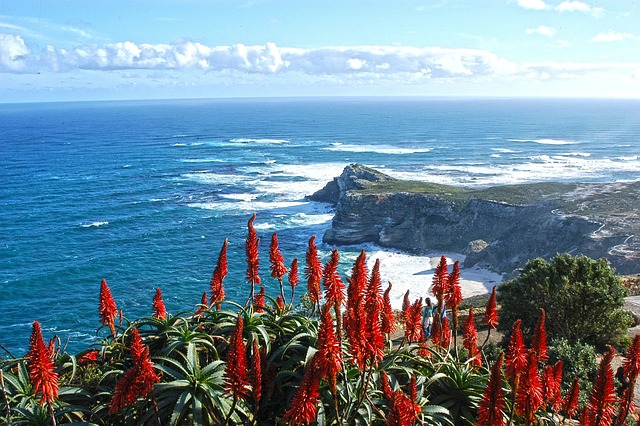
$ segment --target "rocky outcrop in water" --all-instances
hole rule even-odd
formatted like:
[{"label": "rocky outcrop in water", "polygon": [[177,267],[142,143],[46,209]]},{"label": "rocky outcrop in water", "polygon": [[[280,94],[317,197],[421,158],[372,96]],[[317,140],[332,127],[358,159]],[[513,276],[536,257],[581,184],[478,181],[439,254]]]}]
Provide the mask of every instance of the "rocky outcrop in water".
[{"label": "rocky outcrop in water", "polygon": [[350,165],[322,190],[311,196],[313,200],[332,202],[337,206],[332,226],[323,237],[324,242],[337,245],[369,242],[418,254],[436,251],[466,253],[465,266],[480,265],[508,275],[523,266],[527,260],[537,257],[550,258],[559,253],[583,254],[595,258],[607,258],[619,273],[627,274],[640,272],[640,211],[640,182],[589,184],[542,183],[504,186],[480,189],[469,189],[419,182],[400,181],[372,169],[359,165]]}]

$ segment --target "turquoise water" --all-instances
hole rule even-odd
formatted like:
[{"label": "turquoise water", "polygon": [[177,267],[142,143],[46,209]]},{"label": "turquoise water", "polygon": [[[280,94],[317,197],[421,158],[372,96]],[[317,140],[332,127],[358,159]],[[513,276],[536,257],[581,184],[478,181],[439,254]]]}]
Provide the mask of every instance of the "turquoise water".
[{"label": "turquoise water", "polygon": [[[398,177],[461,185],[488,185],[546,180],[585,181],[640,180],[640,101],[586,100],[311,99],[250,99],[29,104],[0,104],[0,343],[19,356],[26,350],[32,321],[41,321],[46,337],[57,333],[74,351],[94,341],[98,323],[97,298],[101,278],[107,279],[119,307],[129,319],[149,314],[155,287],[162,288],[168,311],[192,310],[206,290],[224,237],[229,239],[230,274],[225,283],[228,299],[245,302],[249,286],[244,282],[246,222],[254,211],[261,244],[261,273],[268,292],[275,294],[279,284],[268,277],[268,245],[272,232],[277,232],[287,263],[295,256],[303,260],[308,237],[323,234],[333,216],[329,206],[304,200],[354,161],[375,167]],[[346,268],[358,248],[344,249],[343,263]],[[331,248],[320,245],[323,255]]]}]

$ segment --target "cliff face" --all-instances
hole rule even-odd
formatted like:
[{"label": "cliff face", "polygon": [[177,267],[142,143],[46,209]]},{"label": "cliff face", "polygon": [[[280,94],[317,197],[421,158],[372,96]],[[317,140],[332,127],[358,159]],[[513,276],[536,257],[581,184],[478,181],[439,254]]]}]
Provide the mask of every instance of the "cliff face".
[{"label": "cliff face", "polygon": [[[607,257],[620,274],[640,272],[640,245],[634,237],[640,229],[640,214],[635,209],[640,192],[639,183],[584,185],[551,185],[546,194],[544,186],[520,186],[490,191],[463,191],[442,187],[437,191],[402,192],[403,182],[394,180],[386,175],[372,174],[369,168],[363,175],[361,166],[353,165],[347,167],[341,176],[333,180],[339,189],[330,201],[336,202],[336,213],[331,227],[322,239],[329,244],[350,244],[370,242],[415,253],[430,251],[450,251],[466,253],[465,266],[481,265],[508,274],[523,266],[527,260],[537,257],[549,258],[559,253],[583,254],[595,258]],[[521,198],[528,190],[533,194],[531,202],[522,202]],[[343,183],[359,181],[358,187],[347,185]],[[519,202],[503,201],[513,198]],[[607,200],[617,194],[614,201]],[[374,176],[373,180],[368,180],[367,176]],[[380,182],[388,183],[381,187]]]}]

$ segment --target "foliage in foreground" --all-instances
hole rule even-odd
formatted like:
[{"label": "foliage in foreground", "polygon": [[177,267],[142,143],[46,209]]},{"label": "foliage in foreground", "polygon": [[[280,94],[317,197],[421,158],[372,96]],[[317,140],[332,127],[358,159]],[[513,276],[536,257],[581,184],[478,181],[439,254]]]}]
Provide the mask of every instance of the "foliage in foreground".
[{"label": "foliage in foreground", "polygon": [[534,259],[527,262],[519,276],[502,284],[499,289],[498,300],[501,305],[501,315],[504,320],[503,327],[504,332],[517,319],[522,319],[522,328],[529,336],[533,330],[539,309],[543,308],[547,314],[549,338],[567,339],[571,344],[581,342],[603,347],[606,344],[613,344],[623,336],[632,322],[630,315],[621,309],[627,292],[618,276],[604,259],[594,260],[584,256],[573,256],[569,254],[562,254],[553,258],[548,262],[541,258]]},{"label": "foliage in foreground", "polygon": [[[369,272],[363,250],[345,283],[337,272],[339,253],[334,249],[323,265],[311,237],[304,267],[310,313],[292,309],[293,293],[299,282],[297,258],[287,267],[278,246],[277,235],[272,235],[269,258],[271,277],[280,283],[280,293],[272,299],[260,285],[257,235],[253,226],[255,215],[249,221],[246,245],[248,300],[244,306],[224,301],[224,283],[227,273],[226,240],[222,247],[209,289],[195,311],[170,314],[165,309],[160,288],[152,298],[153,316],[128,321],[118,309],[106,281],[100,283],[99,316],[106,336],[97,346],[76,354],[62,353],[56,338],[45,344],[38,322],[34,322],[28,355],[3,361],[0,376],[0,422],[39,425],[79,422],[102,425],[206,425],[341,424],[404,425],[423,424],[460,425],[553,424],[581,416],[581,425],[622,425],[632,409],[633,385],[640,370],[640,336],[630,346],[624,366],[624,378],[630,385],[619,397],[615,392],[611,362],[613,348],[601,360],[592,391],[579,408],[579,381],[563,382],[563,362],[549,363],[544,310],[539,311],[531,345],[525,346],[519,318],[513,323],[508,348],[489,366],[483,352],[488,341],[479,342],[473,308],[464,318],[458,309],[461,301],[458,264],[449,269],[443,256],[434,276],[432,291],[437,301],[428,337],[422,327],[423,300],[413,300],[406,293],[399,323],[389,304],[390,283],[384,292],[380,280],[380,262]],[[495,287],[480,321],[490,334],[498,324]],[[287,303],[284,282],[286,278],[291,296]]]}]

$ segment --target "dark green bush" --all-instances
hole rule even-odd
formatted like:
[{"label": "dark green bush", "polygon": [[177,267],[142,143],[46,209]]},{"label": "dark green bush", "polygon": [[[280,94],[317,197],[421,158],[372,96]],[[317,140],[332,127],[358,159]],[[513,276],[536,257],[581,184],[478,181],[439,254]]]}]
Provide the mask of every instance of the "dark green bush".
[{"label": "dark green bush", "polygon": [[585,342],[600,347],[618,340],[625,334],[631,322],[630,317],[622,308],[627,291],[622,285],[620,279],[604,259],[594,260],[587,257],[562,254],[553,258],[548,262],[540,258],[528,261],[519,276],[504,283],[498,288],[498,302],[501,306],[500,329],[506,333],[517,318],[522,320],[521,329],[526,338],[530,339],[539,316],[539,309],[544,308],[546,312],[546,325],[548,338],[566,338],[570,343]]}]

